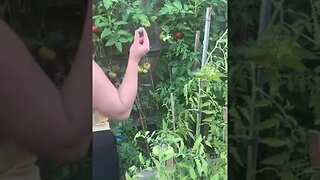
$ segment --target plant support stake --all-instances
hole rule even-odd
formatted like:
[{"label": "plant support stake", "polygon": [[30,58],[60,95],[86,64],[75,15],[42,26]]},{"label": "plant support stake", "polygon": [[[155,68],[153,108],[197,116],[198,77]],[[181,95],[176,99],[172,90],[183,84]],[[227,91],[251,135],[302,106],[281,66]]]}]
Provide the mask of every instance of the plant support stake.
[{"label": "plant support stake", "polygon": [[[252,143],[248,145],[247,163],[246,180],[255,180],[256,178],[255,172],[257,167],[258,144],[259,138],[259,132],[256,130],[252,129],[252,125],[259,122],[261,118],[260,115],[259,109],[254,107],[254,106],[257,100],[258,101],[262,99],[261,95],[256,92],[251,93],[253,94],[251,105],[252,107],[250,111],[251,115],[250,121],[249,136],[251,140]],[[271,0],[262,0],[261,3],[260,9],[259,32],[258,37],[260,37],[265,30],[266,30],[270,20],[271,14],[271,7],[272,3]],[[253,69],[253,76],[252,81],[254,85],[253,86],[257,86],[258,88],[263,89],[263,85],[264,81],[263,76],[263,69],[264,68],[260,67],[257,68],[257,64],[253,64],[252,71]],[[256,91],[254,87],[253,87],[252,91]]]},{"label": "plant support stake", "polygon": [[174,96],[172,92],[170,95],[171,107],[172,115],[172,119],[173,123],[172,121],[173,125],[172,123],[173,127],[173,131],[176,132],[175,121],[175,117],[174,102]]},{"label": "plant support stake", "polygon": [[206,12],[206,16],[205,29],[204,38],[203,45],[204,43],[202,57],[202,62],[201,66],[202,68],[205,64],[207,59],[207,56],[208,52],[207,54],[209,39],[209,34],[210,30],[211,18],[212,9],[211,7],[207,7]]},{"label": "plant support stake", "polygon": [[[172,118],[173,129],[174,133],[176,132],[175,117],[174,101],[174,95],[172,92],[170,95],[171,106]],[[171,159],[168,159],[166,163],[167,165],[167,167],[173,167],[174,163],[174,158],[169,158]],[[176,150],[174,147],[175,151],[176,151]]]},{"label": "plant support stake", "polygon": [[[204,35],[203,48],[201,64],[201,67],[202,69],[205,64],[207,59],[207,53],[208,55],[207,49],[208,51],[209,36],[211,19],[212,7],[207,7],[206,11],[206,15],[205,30]],[[202,108],[201,109],[202,99],[200,98],[201,90],[202,90],[204,86],[204,82],[201,80],[200,81],[200,85],[198,103],[199,104],[197,118],[196,135],[197,138],[200,134],[200,131]]]}]

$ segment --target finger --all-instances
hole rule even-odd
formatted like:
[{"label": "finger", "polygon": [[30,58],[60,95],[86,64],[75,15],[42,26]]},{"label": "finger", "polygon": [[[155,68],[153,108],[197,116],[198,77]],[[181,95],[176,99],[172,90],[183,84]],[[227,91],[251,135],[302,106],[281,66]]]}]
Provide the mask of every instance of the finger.
[{"label": "finger", "polygon": [[149,49],[150,45],[148,35],[145,29],[143,27],[143,32],[144,34],[143,39],[144,37],[143,41],[144,39],[144,43]]},{"label": "finger", "polygon": [[141,26],[138,30],[139,34],[139,36],[141,39],[144,35],[144,32],[142,27]]},{"label": "finger", "polygon": [[142,27],[138,28],[140,29],[137,29],[139,36],[139,44],[143,45],[144,43],[144,32]]},{"label": "finger", "polygon": [[132,43],[136,44],[134,43],[139,43],[139,38],[140,40],[139,33],[139,29],[137,29],[136,31],[135,29],[134,42]]}]

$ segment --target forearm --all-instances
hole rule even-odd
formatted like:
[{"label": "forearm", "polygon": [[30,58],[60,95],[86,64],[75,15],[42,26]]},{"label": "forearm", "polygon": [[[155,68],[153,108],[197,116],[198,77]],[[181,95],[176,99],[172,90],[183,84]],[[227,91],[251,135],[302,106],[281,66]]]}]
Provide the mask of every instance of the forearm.
[{"label": "forearm", "polygon": [[128,118],[137,93],[138,69],[138,63],[133,61],[130,58],[128,64],[123,81],[118,89],[112,84],[103,71],[99,66],[99,65],[93,62],[93,100],[94,108],[101,113],[110,118],[108,119],[124,120]]},{"label": "forearm", "polygon": [[93,64],[93,107],[98,111],[111,119],[119,120],[128,118],[131,112],[132,107],[137,94],[138,82],[138,64],[141,58],[148,53],[149,49],[149,41],[147,33],[144,28],[140,28],[135,31],[134,41],[130,49],[130,53],[127,67],[124,78],[119,88],[117,90],[113,85],[99,66],[94,61]]},{"label": "forearm", "polygon": [[126,108],[128,113],[130,114],[131,110],[137,94],[138,82],[138,64],[139,60],[132,58],[134,57],[129,57],[128,65],[122,82],[119,88],[118,89],[119,96],[122,103]]}]

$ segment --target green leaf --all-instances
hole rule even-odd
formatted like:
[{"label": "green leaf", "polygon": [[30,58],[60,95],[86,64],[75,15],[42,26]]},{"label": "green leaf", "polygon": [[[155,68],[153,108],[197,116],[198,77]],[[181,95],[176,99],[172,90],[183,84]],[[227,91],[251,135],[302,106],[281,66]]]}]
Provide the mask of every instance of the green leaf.
[{"label": "green leaf", "polygon": [[303,65],[305,64],[302,64],[299,57],[293,56],[284,56],[282,59],[282,63],[289,68],[292,68],[298,70],[304,70],[307,68]]},{"label": "green leaf", "polygon": [[108,9],[111,7],[112,4],[112,1],[108,0],[103,0],[104,4],[104,6],[107,10]]},{"label": "green leaf", "polygon": [[195,180],[197,177],[195,172],[192,166],[189,166],[189,174],[191,179]]},{"label": "green leaf", "polygon": [[204,159],[202,159],[202,168],[205,176],[207,176],[208,172],[208,164],[206,160]]},{"label": "green leaf", "polygon": [[205,141],[205,144],[210,147],[212,148],[212,146],[209,141]]},{"label": "green leaf", "polygon": [[276,138],[264,138],[260,140],[260,144],[261,143],[265,144],[271,147],[281,147],[287,145],[286,141]]},{"label": "green leaf", "polygon": [[161,166],[159,161],[155,159],[153,159],[153,161],[156,166],[156,167],[158,170],[161,169]]},{"label": "green leaf", "polygon": [[240,116],[238,112],[234,106],[232,106],[229,110],[229,112],[230,116],[234,117],[236,119],[240,119]]},{"label": "green leaf", "polygon": [[255,124],[252,128],[256,130],[262,130],[274,127],[279,125],[279,123],[280,123],[278,119],[268,119],[266,120]]},{"label": "green leaf", "polygon": [[200,146],[202,140],[201,136],[198,136],[194,144],[192,149],[195,150],[197,150]]},{"label": "green leaf", "polygon": [[117,33],[120,35],[127,35],[128,33],[128,32],[123,30],[119,30]]},{"label": "green leaf", "polygon": [[128,180],[133,180],[127,171],[125,174],[125,179]]},{"label": "green leaf", "polygon": [[134,140],[139,137],[141,137],[141,131],[140,131],[135,135]]},{"label": "green leaf", "polygon": [[129,24],[127,22],[123,21],[118,21],[117,20],[116,25],[124,25]]},{"label": "green leaf", "polygon": [[282,180],[292,180],[296,179],[292,171],[288,170],[284,171],[281,171],[278,175],[281,179]]},{"label": "green leaf", "polygon": [[212,104],[209,102],[205,102],[203,103],[198,107],[203,107],[210,106]]},{"label": "green leaf", "polygon": [[216,174],[209,179],[211,180],[220,180],[219,174]]},{"label": "green leaf", "polygon": [[122,52],[122,44],[120,42],[116,42],[115,44],[116,48],[120,51],[118,52]]},{"label": "green leaf", "polygon": [[162,25],[161,27],[164,32],[169,33],[170,31],[170,27],[166,25]]},{"label": "green leaf", "polygon": [[105,28],[103,32],[101,34],[101,38],[104,38],[108,36],[112,33],[111,29],[107,28]]},{"label": "green leaf", "polygon": [[269,100],[265,99],[262,100],[258,101],[255,103],[256,108],[257,107],[266,107],[270,105],[271,103]]},{"label": "green leaf", "polygon": [[226,20],[227,19],[223,16],[218,15],[218,16],[215,17],[215,20],[219,22],[225,22]]},{"label": "green leaf", "polygon": [[203,113],[208,115],[213,114],[214,114],[214,111],[206,110],[202,110]]},{"label": "green leaf", "polygon": [[275,71],[271,71],[270,69],[269,73],[266,74],[268,74],[269,84],[270,85],[269,92],[270,96],[273,97],[278,93],[279,85],[277,74]]},{"label": "green leaf", "polygon": [[150,19],[153,23],[157,18],[157,16],[151,16]]},{"label": "green leaf", "polygon": [[265,159],[260,162],[261,164],[270,165],[283,165],[285,162],[288,156],[288,152],[282,152],[284,153],[277,154],[273,156],[265,158]]},{"label": "green leaf", "polygon": [[240,156],[236,150],[234,148],[230,147],[229,150],[229,151],[232,155],[234,159],[235,159],[240,166],[244,167],[244,164]]},{"label": "green leaf", "polygon": [[111,46],[116,43],[117,40],[114,38],[110,38],[105,45],[106,46]]},{"label": "green leaf", "polygon": [[251,119],[250,118],[249,112],[248,109],[242,108],[240,110],[242,114],[246,119],[247,120]]},{"label": "green leaf", "polygon": [[121,43],[125,43],[129,41],[125,38],[121,38],[123,37],[119,38],[119,42]]},{"label": "green leaf", "polygon": [[175,3],[173,3],[178,10],[182,10],[182,5],[180,1],[180,0],[176,1],[173,2]]},{"label": "green leaf", "polygon": [[200,160],[196,159],[195,159],[197,170],[199,175],[201,176],[201,175],[203,171],[203,170]]},{"label": "green leaf", "polygon": [[144,157],[143,159],[142,153],[139,153],[139,160],[141,164],[145,164]]},{"label": "green leaf", "polygon": [[298,48],[294,48],[294,52],[300,57],[303,59],[309,59],[316,60],[320,58],[319,56],[312,52],[306,49],[299,47]]}]

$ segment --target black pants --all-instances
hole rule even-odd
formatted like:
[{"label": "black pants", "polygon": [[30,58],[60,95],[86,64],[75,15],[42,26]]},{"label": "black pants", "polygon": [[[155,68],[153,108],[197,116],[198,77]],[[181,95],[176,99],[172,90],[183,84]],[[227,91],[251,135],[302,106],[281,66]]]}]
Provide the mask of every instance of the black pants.
[{"label": "black pants", "polygon": [[117,147],[116,140],[114,134],[109,130],[105,130],[107,131],[101,131],[93,132],[93,149],[92,153],[93,159],[92,158],[93,168],[93,180],[119,180],[119,176],[120,171],[119,166],[119,161],[117,151]]}]

